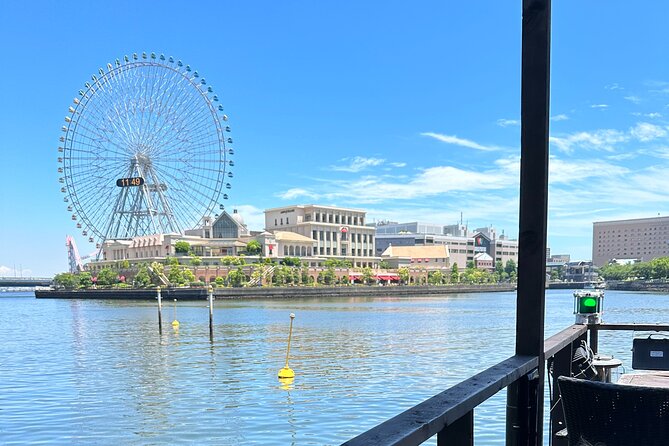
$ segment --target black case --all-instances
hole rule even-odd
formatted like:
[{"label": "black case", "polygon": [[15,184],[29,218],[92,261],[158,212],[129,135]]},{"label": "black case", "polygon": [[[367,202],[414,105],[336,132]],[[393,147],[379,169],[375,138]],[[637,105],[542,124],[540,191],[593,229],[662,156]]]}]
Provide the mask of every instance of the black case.
[{"label": "black case", "polygon": [[654,370],[669,370],[669,338],[655,338],[650,336],[642,338],[637,338],[633,339],[633,346],[632,365],[633,369]]}]

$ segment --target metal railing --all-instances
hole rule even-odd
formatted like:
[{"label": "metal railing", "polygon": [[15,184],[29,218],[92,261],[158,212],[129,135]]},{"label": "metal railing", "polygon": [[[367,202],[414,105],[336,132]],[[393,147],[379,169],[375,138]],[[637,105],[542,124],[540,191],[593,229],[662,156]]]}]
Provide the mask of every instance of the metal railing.
[{"label": "metal railing", "polygon": [[[516,382],[522,390],[527,382],[537,378],[535,372],[539,364],[539,357],[515,355],[436,395],[344,443],[348,446],[381,445],[413,446],[420,444],[437,435],[437,445],[474,445],[474,409],[501,390]],[[547,364],[550,398],[550,442],[555,446],[567,445],[567,438],[556,435],[565,429],[564,417],[557,382],[559,376],[572,376],[572,359],[576,348],[590,335],[589,345],[596,353],[598,346],[598,331],[669,331],[669,324],[608,324],[603,323],[587,325],[575,324],[544,340],[544,358]],[[515,413],[507,407],[507,441],[515,421],[509,418],[525,416],[520,409]]]},{"label": "metal railing", "polygon": [[[515,355],[468,379],[446,390],[344,443],[348,446],[377,445],[418,445],[437,435],[437,445],[472,445],[474,429],[474,409],[501,390],[516,382],[523,388],[523,383],[537,378],[535,371],[539,364],[539,357]],[[586,336],[587,329],[586,325],[573,325],[546,340],[544,344],[544,356],[553,366],[553,370],[569,375],[572,353]],[[562,417],[556,417],[554,433],[564,428]],[[555,412],[561,414],[561,406],[551,405]],[[554,375],[555,384],[558,376]]]}]

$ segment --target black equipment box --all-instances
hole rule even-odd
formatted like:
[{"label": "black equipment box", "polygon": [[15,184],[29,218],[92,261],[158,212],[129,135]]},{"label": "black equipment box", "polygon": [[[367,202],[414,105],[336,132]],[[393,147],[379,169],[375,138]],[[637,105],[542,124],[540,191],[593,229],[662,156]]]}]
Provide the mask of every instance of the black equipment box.
[{"label": "black equipment box", "polygon": [[633,345],[632,368],[646,370],[669,370],[669,338],[653,338],[652,335],[647,337],[633,338]]}]

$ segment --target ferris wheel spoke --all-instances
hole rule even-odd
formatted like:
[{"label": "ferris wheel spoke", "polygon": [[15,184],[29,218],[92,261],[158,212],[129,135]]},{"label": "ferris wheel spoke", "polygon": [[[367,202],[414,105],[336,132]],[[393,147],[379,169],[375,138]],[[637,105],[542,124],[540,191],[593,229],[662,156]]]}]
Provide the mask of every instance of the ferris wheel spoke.
[{"label": "ferris wheel spoke", "polygon": [[[198,115],[199,112],[203,114],[208,111],[208,108],[196,99],[202,99],[195,96],[195,95],[204,96],[197,90],[199,92],[191,94],[194,97],[184,96],[181,101],[182,102],[176,106],[183,108],[184,112],[182,116],[186,116],[179,122],[173,122],[176,124],[180,124],[179,129],[189,129],[194,130],[197,129],[190,124],[203,120],[203,116]],[[209,119],[209,115],[207,115],[205,119]],[[196,86],[192,88],[197,88]]]},{"label": "ferris wheel spoke", "polygon": [[121,147],[127,147],[129,142],[127,138],[128,133],[118,124],[123,121],[118,120],[119,112],[112,99],[108,97],[112,92],[101,86],[98,91],[95,101],[88,101],[92,109],[90,113],[81,113],[79,118],[85,120],[89,127],[95,128],[113,134],[121,139],[120,144]]},{"label": "ferris wheel spoke", "polygon": [[[118,117],[118,109],[117,111],[112,100],[107,98],[108,92],[103,88],[99,88],[96,96],[87,99],[83,109],[79,114],[80,119],[86,120],[89,127],[98,128],[100,121],[105,121],[117,129],[117,124],[115,124],[114,119],[110,115],[110,111],[113,111]],[[122,136],[119,146],[126,147],[129,145],[128,134],[122,131],[116,134]],[[86,112],[86,108],[91,107],[90,111]],[[93,119],[97,117],[97,121]]]},{"label": "ferris wheel spoke", "polygon": [[[217,200],[220,191],[209,185],[203,183],[192,178],[185,178],[178,182],[178,184],[182,184],[190,189],[182,189],[182,187],[173,188],[174,193],[179,194],[184,201],[189,204],[195,204],[192,202],[195,202],[202,207],[202,211],[213,206]],[[202,198],[200,193],[196,194],[188,191],[192,191],[191,186],[198,186],[203,189],[210,191],[210,198],[206,200]],[[175,177],[175,182],[177,182]]]},{"label": "ferris wheel spoke", "polygon": [[[174,175],[168,170],[164,170],[156,169],[156,172],[161,174],[164,177],[173,180],[173,184],[177,184],[180,186],[175,190],[178,190],[182,187],[188,187],[188,190],[193,190],[191,186],[198,186],[211,192],[217,192],[216,188],[211,186],[211,185],[195,179],[196,178],[209,179],[200,175],[191,173],[187,175],[183,175],[178,177]],[[208,201],[214,201],[217,197],[213,197]],[[201,200],[201,204],[209,205],[208,204]],[[198,195],[203,195],[201,191]]]},{"label": "ferris wheel spoke", "polygon": [[182,137],[176,138],[172,141],[161,147],[159,152],[154,157],[159,158],[164,153],[173,153],[178,150],[179,153],[190,150],[204,147],[219,146],[223,148],[224,145],[213,131],[212,132],[195,137],[189,138]]},{"label": "ferris wheel spoke", "polygon": [[[119,150],[119,152],[114,152],[121,155],[128,155],[128,149],[120,145],[107,136],[97,133],[89,127],[79,122],[76,128],[80,127],[84,130],[93,135],[97,136],[97,138],[92,137],[85,133],[78,135],[87,139],[95,143],[99,143],[104,142],[108,143]],[[104,150],[108,150],[108,149],[98,146],[98,149]]]}]

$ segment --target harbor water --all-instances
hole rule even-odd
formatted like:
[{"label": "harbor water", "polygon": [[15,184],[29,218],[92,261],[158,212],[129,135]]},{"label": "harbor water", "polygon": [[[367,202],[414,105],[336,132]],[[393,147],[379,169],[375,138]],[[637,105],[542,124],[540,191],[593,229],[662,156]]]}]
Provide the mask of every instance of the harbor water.
[{"label": "harbor water", "polygon": [[[3,292],[0,301],[0,444],[105,444],[320,445],[338,444],[514,354],[515,293],[476,293],[414,298],[368,298],[245,300],[216,300],[214,311],[214,338],[209,337],[209,313],[206,302],[164,302],[162,335],[158,331],[156,302],[143,301],[34,299],[31,292]],[[669,295],[606,291],[604,322],[669,322]],[[505,390],[475,410],[475,441],[477,445],[504,444]],[[546,333],[547,337],[574,323],[572,291],[549,290],[546,301]],[[632,332],[601,332],[599,351],[619,358],[630,369]],[[284,366],[290,313],[295,313],[290,362],[296,376],[292,383],[278,382],[277,371]],[[170,324],[175,317],[181,323],[177,331]]]}]

